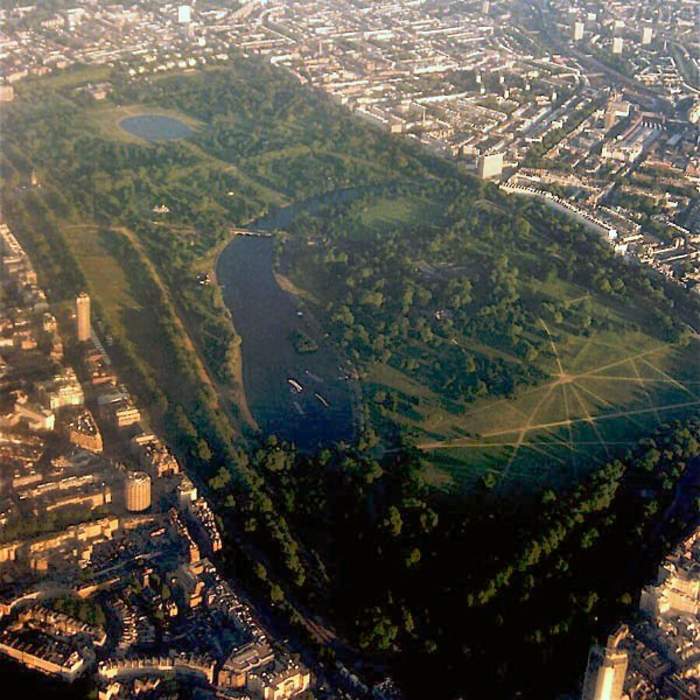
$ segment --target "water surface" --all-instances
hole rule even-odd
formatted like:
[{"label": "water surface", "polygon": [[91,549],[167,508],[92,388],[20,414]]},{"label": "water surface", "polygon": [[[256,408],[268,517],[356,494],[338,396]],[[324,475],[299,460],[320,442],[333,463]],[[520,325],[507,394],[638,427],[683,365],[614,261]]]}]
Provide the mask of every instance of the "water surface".
[{"label": "water surface", "polygon": [[[357,385],[347,378],[350,369],[337,350],[326,338],[307,307],[298,299],[280,288],[274,276],[274,238],[239,236],[234,239],[221,254],[217,266],[217,274],[225,302],[232,315],[235,328],[242,340],[243,381],[249,408],[263,432],[293,442],[302,449],[312,449],[320,446],[353,439],[356,431],[356,403]],[[251,230],[265,232],[287,228],[301,211],[313,213],[326,204],[336,204],[354,199],[372,188],[364,187],[336,190],[274,210],[249,226]],[[317,342],[319,348],[316,352],[304,354],[297,352],[291,337],[298,330]],[[301,385],[301,391],[296,390],[290,380]]]},{"label": "water surface", "polygon": [[156,114],[144,114],[122,119],[119,123],[120,127],[132,135],[153,142],[177,140],[189,137],[193,132],[191,128],[183,122],[175,118]]},{"label": "water surface", "polygon": [[[249,408],[263,432],[294,442],[299,448],[308,449],[344,440],[349,441],[353,436],[353,418],[352,391],[339,358],[297,299],[280,288],[273,275],[274,240],[270,238],[254,237],[237,237],[223,252],[218,262],[217,271],[225,302],[232,314],[236,330],[242,339],[243,381]],[[294,331],[301,331],[316,341],[320,348],[315,353],[297,353],[291,338]]]}]

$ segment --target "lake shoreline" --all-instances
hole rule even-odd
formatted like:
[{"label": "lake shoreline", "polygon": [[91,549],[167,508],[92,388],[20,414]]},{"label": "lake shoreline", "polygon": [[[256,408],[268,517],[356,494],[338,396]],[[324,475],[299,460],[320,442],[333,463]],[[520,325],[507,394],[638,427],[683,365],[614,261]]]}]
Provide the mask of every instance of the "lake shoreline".
[{"label": "lake shoreline", "polygon": [[[322,334],[320,324],[315,320],[302,295],[296,295],[289,285],[280,285],[278,274],[274,267],[274,238],[247,236],[233,236],[217,255],[214,263],[215,279],[233,324],[241,338],[240,350],[243,386],[249,408],[253,417],[264,432],[295,443],[300,449],[309,450],[333,443],[353,440],[356,434],[356,409],[354,396],[343,361],[337,351]],[[294,348],[293,335],[300,332],[313,339],[319,349],[309,353],[300,353]],[[255,223],[254,228],[270,230],[279,228],[278,211],[269,218],[265,217]]]}]

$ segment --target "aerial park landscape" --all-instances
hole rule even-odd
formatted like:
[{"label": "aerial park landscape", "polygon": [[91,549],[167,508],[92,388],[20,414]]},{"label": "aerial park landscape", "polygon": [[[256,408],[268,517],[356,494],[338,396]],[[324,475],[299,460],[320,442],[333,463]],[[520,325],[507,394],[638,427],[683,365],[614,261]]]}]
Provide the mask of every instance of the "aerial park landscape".
[{"label": "aerial park landscape", "polygon": [[[234,56],[225,66],[132,79],[118,69],[82,67],[22,83],[3,116],[7,135],[2,154],[3,214],[35,263],[59,317],[70,313],[76,295],[87,290],[94,306],[94,325],[127,382],[214,507],[223,536],[222,568],[271,603],[270,619],[324,664],[360,659],[375,675],[392,674],[409,697],[458,697],[464,673],[480,675],[469,689],[498,688],[491,697],[555,697],[578,672],[590,642],[627,611],[664,551],[684,531],[682,519],[661,517],[682,508],[675,490],[696,454],[700,430],[699,299],[642,266],[623,260],[595,230],[535,199],[513,196],[417,143],[375,127],[261,60]],[[83,86],[108,77],[113,89],[106,101],[85,100]],[[440,695],[428,696],[437,673],[442,682]],[[603,575],[594,562],[611,563]]]}]

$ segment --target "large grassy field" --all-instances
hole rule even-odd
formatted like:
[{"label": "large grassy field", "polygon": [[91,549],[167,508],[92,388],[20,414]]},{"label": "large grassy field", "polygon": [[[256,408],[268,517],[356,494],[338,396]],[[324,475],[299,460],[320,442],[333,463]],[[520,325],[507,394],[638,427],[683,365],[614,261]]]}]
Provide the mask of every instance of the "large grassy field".
[{"label": "large grassy field", "polygon": [[469,488],[484,480],[500,489],[538,489],[545,486],[556,488],[572,482],[605,459],[622,453],[661,424],[700,408],[699,342],[692,339],[687,347],[672,346],[639,332],[621,330],[595,333],[588,337],[569,336],[561,329],[552,329],[552,353],[543,366],[551,378],[541,385],[517,393],[513,398],[485,399],[466,405],[462,416],[446,410],[439,398],[396,369],[377,365],[369,377],[377,386],[396,389],[409,396],[421,397],[414,416],[399,412],[393,417],[418,435],[418,443],[431,464],[425,478],[439,488],[451,490]]},{"label": "large grassy field", "polygon": [[[154,334],[157,328],[153,321],[153,316],[156,312],[147,305],[144,300],[139,299],[138,291],[130,282],[129,273],[109,249],[96,226],[85,224],[75,224],[65,223],[62,228],[67,240],[87,279],[89,292],[100,301],[106,319],[116,332],[139,345],[146,345],[156,352],[160,346]],[[154,363],[163,362],[159,352],[153,359]]]}]

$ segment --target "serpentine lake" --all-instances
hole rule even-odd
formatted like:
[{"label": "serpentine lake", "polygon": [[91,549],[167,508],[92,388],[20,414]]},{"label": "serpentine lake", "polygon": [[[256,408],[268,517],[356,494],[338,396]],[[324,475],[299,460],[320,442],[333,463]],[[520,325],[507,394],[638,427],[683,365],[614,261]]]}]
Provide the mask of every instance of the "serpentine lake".
[{"label": "serpentine lake", "polygon": [[[231,313],[236,330],[242,340],[243,381],[249,408],[262,431],[294,443],[301,449],[311,449],[341,441],[351,441],[355,432],[353,382],[347,378],[349,370],[332,345],[327,341],[307,307],[301,300],[280,288],[274,276],[274,238],[262,236],[237,236],[224,250],[218,260],[216,272],[226,305]],[[313,208],[314,202],[309,201],[276,210],[250,225],[250,229],[262,232],[285,228],[300,209]],[[313,352],[300,353],[292,338],[299,332],[319,347]],[[336,197],[343,197],[343,193],[332,193],[322,199],[327,202]]]}]

